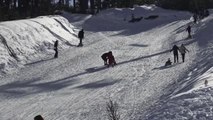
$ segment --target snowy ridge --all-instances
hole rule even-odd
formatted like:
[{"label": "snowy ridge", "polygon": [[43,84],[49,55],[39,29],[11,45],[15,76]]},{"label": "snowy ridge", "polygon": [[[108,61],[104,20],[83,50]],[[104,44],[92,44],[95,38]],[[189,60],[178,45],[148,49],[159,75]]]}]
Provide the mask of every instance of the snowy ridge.
[{"label": "snowy ridge", "polygon": [[71,45],[77,45],[78,41],[75,34],[73,30],[74,27],[64,18],[59,16],[52,16],[47,17],[43,16],[44,17],[33,18],[35,19],[22,20],[7,22],[1,22],[0,25],[0,41],[1,39],[0,50],[1,56],[0,60],[1,68],[0,68],[2,72],[9,72],[11,68],[17,68],[17,64],[19,66],[27,63],[34,59],[38,59],[40,57],[45,56],[48,54],[52,54],[53,52],[53,45],[54,41],[59,40],[60,44],[59,49],[62,49],[67,48]]}]

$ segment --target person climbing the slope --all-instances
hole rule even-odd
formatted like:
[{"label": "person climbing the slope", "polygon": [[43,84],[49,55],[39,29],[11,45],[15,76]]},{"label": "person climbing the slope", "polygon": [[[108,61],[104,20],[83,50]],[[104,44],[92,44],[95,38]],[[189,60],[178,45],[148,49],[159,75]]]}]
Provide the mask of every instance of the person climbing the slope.
[{"label": "person climbing the slope", "polygon": [[182,62],[186,61],[185,60],[185,53],[190,51],[187,49],[186,48],[182,43],[180,47],[179,46],[179,51],[181,54],[182,58]]},{"label": "person climbing the slope", "polygon": [[177,45],[174,45],[172,49],[169,51],[172,52],[173,50],[174,58],[174,63],[178,62],[178,53],[179,49]]},{"label": "person climbing the slope", "polygon": [[104,65],[107,65],[107,63],[109,52],[102,54],[101,57],[104,62]]},{"label": "person climbing the slope", "polygon": [[189,38],[193,37],[191,35],[191,26],[189,24],[187,28],[186,29],[186,30],[188,33],[188,38]]},{"label": "person climbing the slope", "polygon": [[108,68],[110,66],[115,67],[113,66],[117,64],[114,57],[112,53],[112,52],[111,50],[108,54]]}]

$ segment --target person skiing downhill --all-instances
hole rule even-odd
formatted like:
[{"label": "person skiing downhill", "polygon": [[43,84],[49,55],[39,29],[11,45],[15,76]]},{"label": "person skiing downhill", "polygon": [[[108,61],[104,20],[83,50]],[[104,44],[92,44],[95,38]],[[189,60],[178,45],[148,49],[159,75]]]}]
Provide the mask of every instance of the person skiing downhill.
[{"label": "person skiing downhill", "polygon": [[110,66],[115,67],[113,66],[117,64],[113,55],[111,51],[108,53],[108,68]]},{"label": "person skiing downhill", "polygon": [[186,61],[185,60],[185,53],[190,51],[187,49],[186,48],[182,43],[180,47],[179,46],[179,51],[181,54],[182,58],[182,62]]},{"label": "person skiing downhill", "polygon": [[178,62],[178,51],[179,49],[177,45],[174,45],[172,49],[169,51],[172,52],[173,50],[174,58],[174,63]]},{"label": "person skiing downhill", "polygon": [[188,33],[188,38],[191,38],[191,26],[189,24],[186,30]]}]

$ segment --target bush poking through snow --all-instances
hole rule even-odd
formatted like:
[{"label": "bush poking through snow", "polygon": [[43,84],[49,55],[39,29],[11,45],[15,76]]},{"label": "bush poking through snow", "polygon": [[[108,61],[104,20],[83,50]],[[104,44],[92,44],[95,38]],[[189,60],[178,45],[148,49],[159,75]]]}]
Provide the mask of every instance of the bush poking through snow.
[{"label": "bush poking through snow", "polygon": [[115,102],[110,99],[109,102],[108,101],[106,105],[107,115],[109,120],[119,120],[120,118],[120,116],[118,112],[118,106],[117,102]]}]

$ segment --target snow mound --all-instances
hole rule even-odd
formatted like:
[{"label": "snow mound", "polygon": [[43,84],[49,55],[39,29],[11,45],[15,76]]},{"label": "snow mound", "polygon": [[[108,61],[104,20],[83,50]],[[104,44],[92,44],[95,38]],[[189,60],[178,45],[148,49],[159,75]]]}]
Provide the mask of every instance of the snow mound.
[{"label": "snow mound", "polygon": [[72,45],[77,45],[78,41],[76,37],[75,33],[73,30],[74,27],[68,22],[68,20],[60,16],[42,16],[37,18],[31,19],[14,21],[6,22],[1,22],[0,25],[0,42],[1,40],[0,47],[0,70],[3,72],[7,72],[7,73],[12,69],[16,68],[25,64],[31,61],[36,58],[41,57],[45,55],[54,53],[52,49],[53,49],[53,47],[54,41],[59,40],[59,49],[64,49]]},{"label": "snow mound", "polygon": [[213,109],[212,105],[213,95],[213,62],[212,64],[213,58],[212,56],[213,52],[213,41],[211,31],[212,33],[213,22],[213,17],[212,13],[209,17],[205,18],[198,24],[191,25],[197,30],[193,30],[195,34],[193,39],[185,44],[190,44],[196,42],[197,46],[199,50],[197,54],[197,64],[189,70],[188,74],[172,85],[171,91],[174,91],[167,96],[154,106],[154,110],[148,115],[146,119],[151,120],[160,120],[158,119],[167,120],[172,120],[170,119],[179,120],[186,120],[190,119],[195,120],[213,120],[213,115],[212,113]]}]

